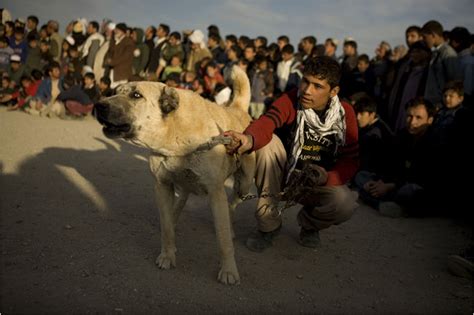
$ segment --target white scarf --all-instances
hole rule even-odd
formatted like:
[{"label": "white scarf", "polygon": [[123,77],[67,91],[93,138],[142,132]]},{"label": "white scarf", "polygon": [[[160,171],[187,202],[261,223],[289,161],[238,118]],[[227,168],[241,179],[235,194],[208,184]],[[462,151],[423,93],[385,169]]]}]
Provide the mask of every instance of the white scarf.
[{"label": "white scarf", "polygon": [[304,127],[306,123],[309,128],[315,131],[319,135],[323,137],[333,134],[336,134],[336,152],[338,147],[345,144],[346,125],[345,118],[345,112],[337,95],[333,97],[332,96],[329,107],[324,114],[324,124],[320,119],[316,112],[312,109],[303,109],[300,104],[298,104],[297,117],[297,128],[292,149],[292,155],[289,161],[289,170],[287,178],[287,182],[296,165],[304,144]]}]

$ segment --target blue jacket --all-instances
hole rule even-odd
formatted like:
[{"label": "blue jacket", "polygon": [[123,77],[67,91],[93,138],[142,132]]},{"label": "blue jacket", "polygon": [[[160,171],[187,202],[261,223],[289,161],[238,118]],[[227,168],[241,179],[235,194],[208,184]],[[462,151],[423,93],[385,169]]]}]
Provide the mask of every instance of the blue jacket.
[{"label": "blue jacket", "polygon": [[[51,99],[52,90],[52,86],[51,85],[52,81],[50,77],[46,77],[48,78],[43,79],[40,85],[36,94],[36,98],[37,96],[41,101],[44,104],[48,103]],[[58,82],[60,92],[64,91],[63,86],[63,80],[62,76],[59,80],[59,84]]]}]

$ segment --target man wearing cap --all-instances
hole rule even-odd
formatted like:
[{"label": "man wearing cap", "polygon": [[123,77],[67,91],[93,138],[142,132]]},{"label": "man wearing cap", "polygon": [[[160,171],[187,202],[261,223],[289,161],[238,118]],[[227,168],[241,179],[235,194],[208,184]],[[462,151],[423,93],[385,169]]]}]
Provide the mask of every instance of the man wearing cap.
[{"label": "man wearing cap", "polygon": [[206,46],[204,39],[204,35],[201,30],[197,30],[199,29],[193,31],[191,35],[188,38],[191,44],[191,50],[189,54],[187,63],[186,64],[186,70],[189,71],[196,72],[196,65],[202,60],[207,57],[212,59],[212,54]]},{"label": "man wearing cap", "polygon": [[337,46],[339,41],[337,39],[331,38],[327,38],[325,42],[325,55],[332,58],[332,59],[336,60],[338,59],[336,55]]},{"label": "man wearing cap", "polygon": [[61,47],[63,40],[63,38],[59,35],[58,30],[59,32],[59,25],[58,21],[50,20],[47,25],[47,33],[48,33],[51,44],[51,46],[50,51],[55,61],[59,61],[60,57]]},{"label": "man wearing cap", "polygon": [[109,48],[108,54],[107,63],[111,68],[111,73],[110,77],[112,82],[112,87],[114,88],[120,84],[126,83],[132,75],[133,56],[133,52],[135,49],[135,44],[130,37],[126,36],[127,28],[126,23],[118,23],[115,28],[114,32],[114,36]]},{"label": "man wearing cap", "polygon": [[21,57],[17,54],[13,54],[10,58],[10,67],[8,72],[8,76],[12,79],[11,80],[15,82],[16,86],[19,86],[21,81],[21,77],[23,76],[25,72],[25,68],[21,61]]}]

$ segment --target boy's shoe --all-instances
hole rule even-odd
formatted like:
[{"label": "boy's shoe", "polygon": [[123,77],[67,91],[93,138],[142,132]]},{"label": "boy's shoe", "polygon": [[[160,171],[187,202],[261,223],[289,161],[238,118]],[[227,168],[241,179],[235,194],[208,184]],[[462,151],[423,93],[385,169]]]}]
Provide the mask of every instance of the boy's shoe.
[{"label": "boy's shoe", "polygon": [[319,231],[312,229],[308,230],[308,229],[301,228],[301,229],[298,241],[299,244],[305,247],[312,248],[317,248],[319,247],[321,242],[320,240]]},{"label": "boy's shoe", "polygon": [[278,236],[280,229],[281,231],[281,224],[278,228],[272,231],[268,232],[263,232],[259,230],[258,230],[251,235],[250,235],[246,241],[246,247],[250,250],[256,252],[262,252],[273,245],[273,239],[277,234]]},{"label": "boy's shoe", "polygon": [[390,201],[386,201],[388,202],[381,202],[379,206],[379,213],[384,216],[395,218],[398,218],[403,216],[405,212],[402,207],[398,204],[394,202]]}]

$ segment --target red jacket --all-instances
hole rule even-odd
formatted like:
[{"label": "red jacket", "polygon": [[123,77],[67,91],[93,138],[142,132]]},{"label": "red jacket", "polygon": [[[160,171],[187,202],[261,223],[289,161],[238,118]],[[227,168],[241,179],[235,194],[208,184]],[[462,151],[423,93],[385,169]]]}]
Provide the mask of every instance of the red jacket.
[{"label": "red jacket", "polygon": [[[252,150],[257,150],[269,143],[275,130],[283,129],[282,138],[290,136],[289,127],[296,125],[297,91],[296,89],[284,94],[271,105],[265,114],[258,119],[252,122],[243,133],[253,136],[253,146]],[[354,175],[359,167],[358,127],[355,113],[351,105],[341,102],[345,111],[346,131],[345,144],[338,149],[337,156],[337,160],[333,168],[328,170],[328,177],[327,186],[342,185],[349,181]],[[291,155],[291,147],[286,147],[287,153]],[[285,138],[281,140],[285,143]]]}]

